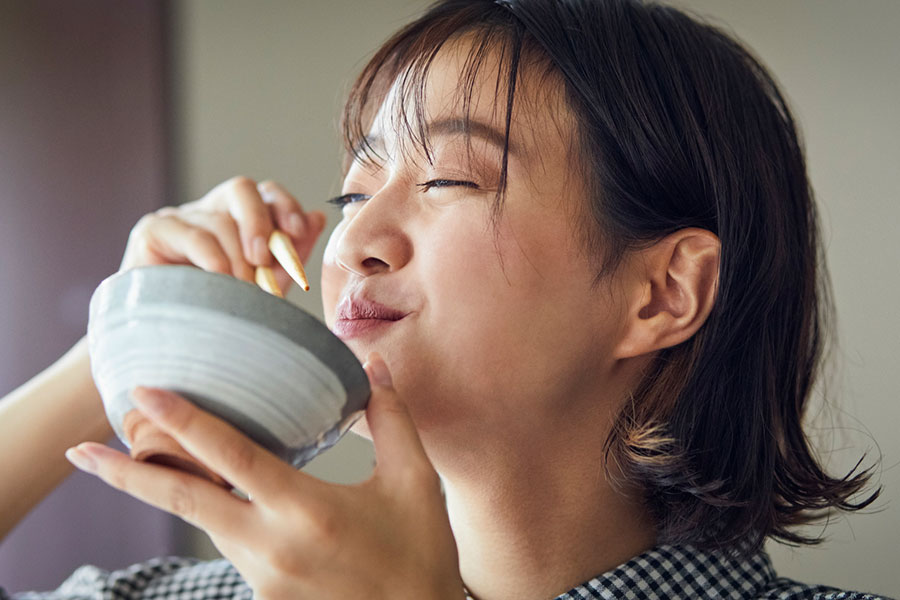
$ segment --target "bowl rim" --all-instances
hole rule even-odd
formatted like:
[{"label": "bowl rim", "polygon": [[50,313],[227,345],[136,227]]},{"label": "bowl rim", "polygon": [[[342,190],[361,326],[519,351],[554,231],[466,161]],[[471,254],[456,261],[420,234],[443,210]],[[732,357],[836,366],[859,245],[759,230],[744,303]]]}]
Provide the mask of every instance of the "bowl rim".
[{"label": "bowl rim", "polygon": [[173,303],[218,312],[262,326],[281,335],[309,351],[335,373],[347,393],[347,402],[341,414],[349,414],[364,408],[371,391],[367,376],[360,362],[347,345],[329,330],[324,323],[302,308],[286,300],[273,295],[252,284],[224,274],[205,271],[197,267],[182,265],[150,265],[125,270],[108,277],[97,287],[90,301],[88,331],[90,335],[103,320],[103,316],[113,311],[132,308],[138,305]]}]

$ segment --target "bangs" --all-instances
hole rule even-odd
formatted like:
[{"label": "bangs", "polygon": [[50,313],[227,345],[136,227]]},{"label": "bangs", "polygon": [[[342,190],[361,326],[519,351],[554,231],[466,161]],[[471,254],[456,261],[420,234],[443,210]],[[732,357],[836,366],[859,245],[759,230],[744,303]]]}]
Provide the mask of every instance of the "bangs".
[{"label": "bangs", "polygon": [[493,211],[495,217],[499,214],[507,186],[510,127],[516,86],[523,49],[523,28],[503,5],[492,2],[460,3],[450,2],[429,11],[426,17],[412,23],[390,38],[371,59],[353,84],[343,111],[341,127],[346,151],[344,170],[348,170],[351,160],[377,166],[386,160],[374,147],[368,134],[383,103],[392,91],[397,97],[385,119],[397,134],[398,150],[403,156],[422,155],[431,163],[432,157],[426,112],[426,87],[431,67],[441,50],[460,40],[464,52],[455,101],[461,112],[462,134],[470,140],[472,106],[476,83],[483,71],[496,65],[493,105],[495,110],[506,110],[499,120],[504,124],[502,153],[497,198]]}]

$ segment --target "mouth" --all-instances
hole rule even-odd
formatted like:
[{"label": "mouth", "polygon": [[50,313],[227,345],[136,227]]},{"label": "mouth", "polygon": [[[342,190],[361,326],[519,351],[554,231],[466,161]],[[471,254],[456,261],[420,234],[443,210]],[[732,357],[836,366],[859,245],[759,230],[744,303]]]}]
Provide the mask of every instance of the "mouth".
[{"label": "mouth", "polygon": [[406,317],[409,313],[363,298],[357,298],[345,297],[338,306],[332,330],[335,335],[344,341],[366,337],[374,337],[383,333],[392,325]]}]

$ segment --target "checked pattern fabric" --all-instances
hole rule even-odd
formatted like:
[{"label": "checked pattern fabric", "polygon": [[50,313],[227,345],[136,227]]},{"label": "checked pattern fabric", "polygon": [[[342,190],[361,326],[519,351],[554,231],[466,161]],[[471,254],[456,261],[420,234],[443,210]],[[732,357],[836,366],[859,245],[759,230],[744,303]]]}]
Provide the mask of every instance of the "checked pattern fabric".
[{"label": "checked pattern fabric", "polygon": [[759,600],[890,600],[881,596],[851,592],[844,592],[824,586],[810,586],[777,577],[767,554],[763,551],[746,558],[724,552],[703,552],[689,547],[659,546],[602,575],[598,576],[559,596],[555,600],[665,600],[698,599]]},{"label": "checked pattern fabric", "polygon": [[[765,551],[744,559],[724,552],[702,552],[689,547],[659,546],[604,574],[598,576],[559,596],[555,600],[667,600],[700,599],[757,600],[890,600],[885,597],[855,592],[845,592],[823,586],[808,586],[777,576]],[[252,600],[252,591],[231,564],[224,560],[205,562],[180,558],[155,559],[120,570],[107,572],[90,565],[80,568],[54,592],[24,593],[10,596],[0,589],[0,600]],[[479,600],[468,594],[469,600]]]}]

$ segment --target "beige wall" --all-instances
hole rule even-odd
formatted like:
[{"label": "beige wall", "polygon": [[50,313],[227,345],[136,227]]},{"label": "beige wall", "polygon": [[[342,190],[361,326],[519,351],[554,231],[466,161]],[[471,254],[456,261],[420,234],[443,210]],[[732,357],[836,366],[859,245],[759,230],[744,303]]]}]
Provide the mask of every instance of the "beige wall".
[{"label": "beige wall", "polygon": [[[900,417],[900,367],[900,323],[895,304],[900,292],[898,224],[900,220],[900,181],[897,164],[900,159],[900,81],[896,67],[900,51],[900,2],[825,0],[695,0],[681,3],[726,22],[771,66],[792,100],[807,141],[811,174],[824,215],[829,259],[835,287],[841,334],[840,406],[817,422],[826,426],[835,421],[845,427],[839,436],[822,435],[823,449],[837,469],[844,467],[862,450],[883,454],[881,513],[840,518],[827,530],[832,540],[820,548],[795,551],[772,548],[780,573],[806,580],[900,595],[897,549],[900,538],[900,442],[896,433]],[[175,61],[179,74],[176,98],[180,200],[195,198],[219,181],[237,173],[283,181],[310,207],[323,208],[323,199],[338,189],[338,147],[335,120],[345,84],[374,46],[426,3],[410,0],[259,1],[189,0],[173,4],[176,9]],[[372,457],[365,443],[350,438],[309,469],[323,477],[344,481],[358,480],[367,474]],[[321,313],[316,293],[296,298],[306,307]],[[318,256],[310,261],[311,278],[318,280]]]}]

